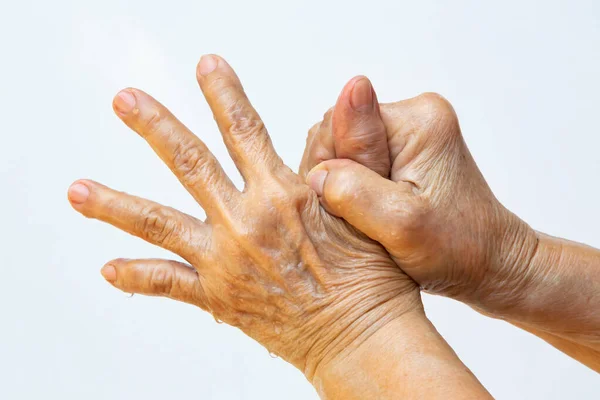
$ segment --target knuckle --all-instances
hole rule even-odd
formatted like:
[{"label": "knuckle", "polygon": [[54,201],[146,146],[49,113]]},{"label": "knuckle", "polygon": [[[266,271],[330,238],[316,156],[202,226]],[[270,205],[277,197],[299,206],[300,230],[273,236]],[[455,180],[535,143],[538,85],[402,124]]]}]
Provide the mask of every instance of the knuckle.
[{"label": "knuckle", "polygon": [[313,161],[314,159],[314,164],[317,165],[321,163],[322,162],[335,158],[335,156],[326,146],[322,145],[318,145],[313,147],[312,154],[311,153]]},{"label": "knuckle", "polygon": [[332,105],[324,114],[323,117],[323,122],[329,122],[331,119],[333,114],[334,108]]},{"label": "knuckle", "polygon": [[240,242],[244,242],[249,243],[253,242],[258,232],[250,228],[253,226],[261,226],[261,223],[258,221],[254,221],[253,218],[247,218],[243,221],[238,223],[232,224],[231,229],[232,233]]},{"label": "knuckle", "polygon": [[438,106],[442,106],[449,105],[449,103],[441,94],[434,92],[426,92],[422,93],[418,96],[420,101],[427,103],[433,104]]},{"label": "knuckle", "polygon": [[236,101],[233,105],[226,110],[232,123],[229,129],[229,133],[241,140],[243,140],[255,137],[259,134],[267,131],[263,122],[247,104],[243,101]]},{"label": "knuckle", "polygon": [[161,266],[156,268],[151,272],[148,283],[150,290],[154,293],[170,296],[172,292],[173,288],[174,277],[172,273],[164,267]]},{"label": "knuckle", "polygon": [[169,243],[173,240],[177,232],[177,226],[170,212],[169,213],[165,207],[154,205],[146,207],[142,212],[142,216],[139,220],[137,229],[140,231],[144,239],[158,244]]},{"label": "knuckle", "polygon": [[139,116],[138,122],[142,135],[150,135],[160,131],[164,117],[163,112],[159,109],[153,106],[149,111],[144,113]]},{"label": "knuckle", "polygon": [[351,204],[353,200],[360,195],[360,185],[358,188],[355,183],[356,179],[356,166],[350,164],[344,168],[331,173],[327,179],[325,185],[325,190],[327,197],[327,202],[331,204],[338,204],[347,203]]},{"label": "knuckle", "polygon": [[204,171],[214,171],[216,168],[216,160],[208,156],[205,150],[196,145],[187,143],[179,143],[177,147],[175,148],[173,158],[173,166],[180,175],[182,180],[187,184],[193,185],[198,182]]},{"label": "knuckle", "polygon": [[320,129],[321,122],[319,122],[315,124],[309,129],[308,134],[306,141],[307,144],[311,143],[316,134],[319,132],[319,127]]},{"label": "knuckle", "polygon": [[331,127],[332,118],[334,110],[334,107],[332,107],[327,110],[323,116],[323,119],[320,124],[319,129],[321,132],[326,131],[328,131]]},{"label": "knuckle", "polygon": [[427,110],[432,118],[437,120],[442,119],[455,118],[455,112],[450,102],[446,98],[441,95],[437,93],[431,92],[426,92],[418,96],[419,101]]},{"label": "knuckle", "polygon": [[419,202],[415,202],[411,203],[405,204],[401,208],[390,214],[393,215],[393,220],[392,227],[387,234],[394,239],[405,239],[413,237],[418,237],[418,233],[422,231],[426,223],[429,213],[428,208],[426,205]]}]

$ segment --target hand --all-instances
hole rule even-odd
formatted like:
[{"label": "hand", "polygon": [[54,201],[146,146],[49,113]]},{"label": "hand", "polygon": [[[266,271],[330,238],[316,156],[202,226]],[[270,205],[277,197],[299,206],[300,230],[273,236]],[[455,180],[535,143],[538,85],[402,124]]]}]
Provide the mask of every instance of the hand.
[{"label": "hand", "polygon": [[134,89],[127,89],[119,93],[113,102],[116,113],[128,126],[142,136],[205,210],[208,217],[206,223],[170,208],[114,190],[89,180],[78,181],[69,189],[69,198],[74,208],[85,216],[101,220],[180,255],[191,265],[165,260],[113,260],[101,271],[108,281],[125,292],[164,296],[196,305],[213,314],[215,318],[237,327],[275,353],[302,370],[310,381],[318,367],[340,357],[346,356],[364,340],[386,324],[408,314],[425,319],[417,286],[395,265],[383,247],[358,232],[341,219],[331,216],[320,207],[318,198],[302,179],[285,166],[275,152],[262,121],[248,100],[235,73],[223,59],[215,56],[204,56],[198,66],[197,77],[201,88],[211,108],[228,149],[246,183],[242,193],[236,189],[207,147],[165,108],[145,93]]},{"label": "hand", "polygon": [[[321,202],[332,214],[343,217],[370,237],[382,243],[400,267],[428,291],[462,300],[485,315],[503,319],[534,334],[595,370],[600,372],[600,297],[596,296],[600,283],[600,250],[536,232],[500,204],[492,194],[463,141],[456,115],[450,104],[439,95],[429,93],[407,100],[378,107],[373,89],[365,77],[357,77],[347,84],[333,109],[326,114],[323,121],[311,129],[300,171],[303,176],[312,168],[307,179],[320,196]],[[387,153],[392,170],[385,169]]]},{"label": "hand", "polygon": [[332,214],[342,217],[371,238],[383,244],[398,265],[427,291],[460,299],[477,308],[490,309],[498,316],[518,303],[541,271],[528,267],[537,245],[536,233],[525,223],[503,207],[494,196],[478,169],[463,140],[456,115],[451,105],[438,94],[427,93],[408,100],[378,106],[377,99],[367,78],[358,76],[347,84],[333,109],[326,114],[323,121],[311,129],[300,171],[312,187],[319,195],[322,203]]}]

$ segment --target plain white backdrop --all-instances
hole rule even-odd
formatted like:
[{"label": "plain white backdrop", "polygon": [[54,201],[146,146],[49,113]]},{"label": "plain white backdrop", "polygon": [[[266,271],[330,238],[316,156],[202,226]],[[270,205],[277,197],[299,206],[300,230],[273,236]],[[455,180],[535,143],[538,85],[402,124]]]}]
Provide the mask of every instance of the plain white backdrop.
[{"label": "plain white backdrop", "polygon": [[[539,230],[600,247],[600,163],[598,153],[600,145],[600,3],[596,1],[322,1],[159,1],[155,0],[53,1],[2,1],[0,9],[0,138],[0,244],[3,264],[0,295],[0,399],[316,399],[316,393],[300,373],[233,328],[217,324],[199,309],[164,299],[125,296],[103,281],[98,269],[114,257],[172,257],[164,251],[72,211],[66,199],[66,188],[76,178],[90,178],[202,217],[203,213],[147,145],[112,114],[111,99],[118,90],[129,85],[144,89],[163,102],[205,141],[237,183],[241,183],[195,80],[195,65],[203,53],[217,53],[228,59],[240,75],[249,96],[264,119],[281,156],[295,170],[299,164],[308,128],[333,104],[344,83],[358,73],[371,77],[381,101],[390,102],[428,91],[441,92],[455,105],[470,149],[499,200]],[[425,296],[428,314],[445,338],[493,395],[500,399],[600,399],[600,376],[534,337],[500,321],[488,319],[449,299]]]}]

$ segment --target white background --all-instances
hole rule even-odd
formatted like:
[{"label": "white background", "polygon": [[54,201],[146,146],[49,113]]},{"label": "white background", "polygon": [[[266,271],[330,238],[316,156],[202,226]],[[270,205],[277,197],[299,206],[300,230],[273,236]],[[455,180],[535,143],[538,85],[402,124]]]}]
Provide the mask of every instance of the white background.
[{"label": "white background", "polygon": [[[428,90],[442,93],[456,106],[467,142],[486,178],[501,201],[537,229],[600,247],[599,175],[600,117],[600,3],[596,1],[384,1],[118,1],[2,1],[0,11],[0,138],[0,241],[2,260],[0,300],[0,399],[314,399],[316,394],[300,373],[233,328],[217,324],[199,309],[160,298],[126,297],[103,281],[98,268],[114,257],[171,256],[165,252],[104,224],[82,218],[67,204],[66,189],[72,181],[83,176],[202,216],[201,211],[147,145],[112,114],[111,99],[118,90],[130,85],[144,89],[166,104],[210,146],[230,174],[240,181],[195,81],[195,65],[202,54],[212,52],[225,56],[238,71],[250,97],[265,120],[278,151],[291,167],[299,164],[307,130],[335,100],[344,83],[354,75],[365,74],[372,79],[382,101],[396,101]],[[441,298],[425,297],[428,314],[440,331],[493,395],[500,399],[600,399],[600,377],[536,338],[502,322],[486,319],[460,304]]]}]

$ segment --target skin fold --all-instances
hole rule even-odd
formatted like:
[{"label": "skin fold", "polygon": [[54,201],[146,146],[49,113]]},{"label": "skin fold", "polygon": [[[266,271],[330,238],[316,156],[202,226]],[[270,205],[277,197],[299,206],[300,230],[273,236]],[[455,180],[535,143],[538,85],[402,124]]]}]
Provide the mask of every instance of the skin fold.
[{"label": "skin fold", "polygon": [[[371,238],[383,244],[399,267],[416,281],[426,291],[460,300],[486,315],[506,320],[542,338],[595,370],[600,371],[600,250],[539,233],[502,206],[493,194],[476,165],[462,137],[457,117],[450,103],[438,94],[428,93],[400,102],[360,108],[353,107],[351,91],[357,79],[368,82],[366,77],[356,77],[347,84],[334,107],[310,131],[300,173],[319,195],[322,204],[332,214],[343,218]],[[391,168],[389,177],[377,167],[387,151]]]},{"label": "skin fold", "polygon": [[[245,181],[244,191],[237,190],[203,142],[152,97],[137,89],[125,89],[115,97],[113,105],[117,115],[146,141],[204,209],[208,218],[202,221],[171,208],[112,189],[90,180],[78,180],[69,189],[68,196],[73,207],[84,216],[100,220],[180,255],[188,264],[167,260],[134,260],[116,259],[103,266],[102,275],[115,287],[126,292],[163,296],[195,305],[212,314],[215,318],[238,328],[302,371],[324,399],[489,398],[488,394],[435,330],[424,314],[418,285],[400,269],[381,245],[322,208],[317,195],[300,176],[285,166],[274,150],[265,126],[246,96],[239,80],[229,65],[221,57],[210,55],[202,58],[197,69],[197,80],[214,116],[230,154]],[[377,165],[384,176],[391,165],[384,162]]]}]

